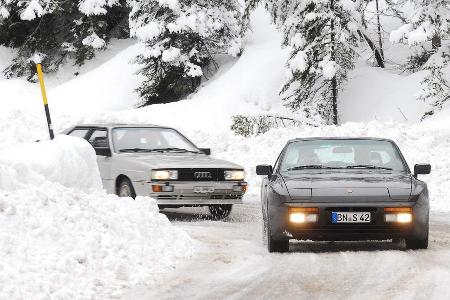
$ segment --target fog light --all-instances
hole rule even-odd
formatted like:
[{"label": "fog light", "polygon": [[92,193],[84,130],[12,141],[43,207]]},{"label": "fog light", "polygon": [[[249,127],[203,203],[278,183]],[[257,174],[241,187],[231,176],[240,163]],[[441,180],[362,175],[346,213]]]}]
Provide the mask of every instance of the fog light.
[{"label": "fog light", "polygon": [[412,223],[412,208],[410,207],[386,207],[385,209],[384,207],[385,215],[385,222],[408,223]]},{"label": "fog light", "polygon": [[385,221],[388,222],[407,223],[413,222],[412,221],[412,214],[410,213],[400,213],[394,214],[388,213],[390,214],[385,214]]},{"label": "fog light", "polygon": [[313,223],[317,222],[318,218],[318,208],[306,208],[296,207],[294,208],[289,208],[289,221],[292,223]]}]

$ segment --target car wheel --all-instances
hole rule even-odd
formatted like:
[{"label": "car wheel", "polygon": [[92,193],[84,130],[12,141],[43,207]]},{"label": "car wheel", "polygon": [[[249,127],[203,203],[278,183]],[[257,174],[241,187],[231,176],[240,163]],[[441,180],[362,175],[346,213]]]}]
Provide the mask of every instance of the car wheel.
[{"label": "car wheel", "polygon": [[287,239],[277,240],[273,238],[271,234],[270,225],[266,225],[268,226],[265,226],[265,230],[267,239],[266,241],[268,250],[271,253],[284,253],[289,251],[289,240]]},{"label": "car wheel", "polygon": [[428,247],[428,235],[425,239],[407,238],[405,240],[407,249],[415,250],[422,249],[427,249]]},{"label": "car wheel", "polygon": [[225,218],[230,214],[232,209],[232,205],[231,204],[227,204],[225,205],[210,205],[209,208],[210,213],[214,220],[221,220]]},{"label": "car wheel", "polygon": [[131,183],[128,179],[123,179],[120,183],[118,187],[117,193],[119,197],[130,197],[134,199],[136,196],[134,189]]}]

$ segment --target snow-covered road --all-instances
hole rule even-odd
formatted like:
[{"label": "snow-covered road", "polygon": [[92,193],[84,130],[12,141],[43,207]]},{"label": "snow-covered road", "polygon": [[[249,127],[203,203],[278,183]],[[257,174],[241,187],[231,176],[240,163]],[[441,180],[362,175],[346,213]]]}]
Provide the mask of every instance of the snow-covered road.
[{"label": "snow-covered road", "polygon": [[151,287],[140,287],[127,294],[126,299],[449,299],[447,289],[450,284],[450,221],[447,214],[433,213],[431,219],[430,248],[423,251],[404,251],[401,244],[394,244],[386,242],[294,243],[291,247],[291,252],[287,254],[268,254],[261,242],[260,207],[256,204],[247,204],[234,207],[232,220],[225,222],[209,221],[205,210],[172,210],[164,212],[173,223],[187,231],[197,243],[197,251],[193,258],[183,264]]}]

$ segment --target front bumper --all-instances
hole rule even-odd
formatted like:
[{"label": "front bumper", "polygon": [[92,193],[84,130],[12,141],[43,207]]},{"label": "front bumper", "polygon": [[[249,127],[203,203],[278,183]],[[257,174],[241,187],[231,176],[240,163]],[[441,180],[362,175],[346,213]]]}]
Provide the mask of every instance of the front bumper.
[{"label": "front bumper", "polygon": [[[245,192],[239,192],[233,191],[233,186],[240,185],[245,185],[248,183],[241,181],[204,181],[186,182],[172,181],[170,182],[146,182],[139,185],[139,190],[137,191],[137,195],[143,195],[151,197],[155,199],[158,205],[171,206],[169,205],[180,206],[203,206],[217,204],[242,204],[242,198]],[[152,185],[164,185],[169,184],[174,187],[173,192],[162,192],[154,193],[152,190]],[[214,188],[214,192],[206,193],[194,193],[194,187],[210,187]]]},{"label": "front bumper", "polygon": [[[283,203],[274,210],[272,206],[269,219],[271,230],[278,239],[290,238],[302,240],[382,240],[415,236],[421,237],[427,235],[428,225],[428,207],[418,205],[413,202],[390,202],[382,203],[378,202],[373,204],[365,203]],[[334,211],[350,211],[371,212],[371,223],[349,223],[333,224],[331,221],[331,213]],[[314,223],[309,223],[297,224],[289,222],[289,207],[317,207],[319,210],[318,221]],[[402,224],[396,223],[386,223],[384,217],[385,216],[384,207],[412,207],[413,219],[411,223]]]}]

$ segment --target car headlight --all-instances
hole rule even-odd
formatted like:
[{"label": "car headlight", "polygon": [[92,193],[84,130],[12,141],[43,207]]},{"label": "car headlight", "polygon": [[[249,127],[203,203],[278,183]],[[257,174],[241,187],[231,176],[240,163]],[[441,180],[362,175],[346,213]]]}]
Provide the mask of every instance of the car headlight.
[{"label": "car headlight", "polygon": [[178,171],[176,170],[156,170],[152,171],[151,179],[154,180],[177,180],[178,178]]},{"label": "car headlight", "polygon": [[241,170],[228,170],[224,172],[224,179],[227,180],[244,180],[245,176],[245,171]]}]

